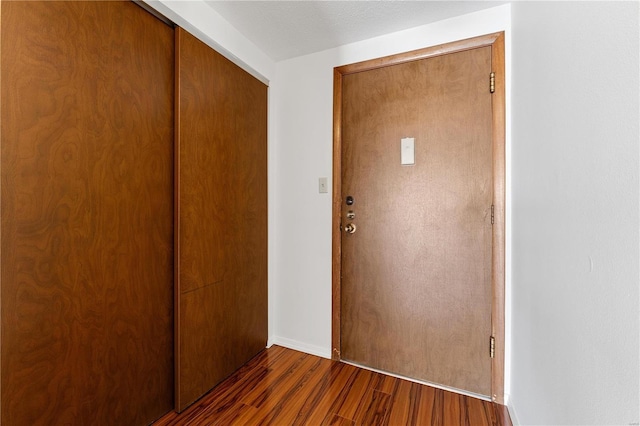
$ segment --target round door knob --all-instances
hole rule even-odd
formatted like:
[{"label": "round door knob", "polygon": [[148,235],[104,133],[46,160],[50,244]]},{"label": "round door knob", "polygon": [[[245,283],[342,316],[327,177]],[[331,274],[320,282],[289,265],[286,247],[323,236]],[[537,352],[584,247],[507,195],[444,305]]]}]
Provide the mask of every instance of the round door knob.
[{"label": "round door knob", "polygon": [[345,231],[350,234],[352,234],[356,232],[356,225],[351,223],[345,226]]}]

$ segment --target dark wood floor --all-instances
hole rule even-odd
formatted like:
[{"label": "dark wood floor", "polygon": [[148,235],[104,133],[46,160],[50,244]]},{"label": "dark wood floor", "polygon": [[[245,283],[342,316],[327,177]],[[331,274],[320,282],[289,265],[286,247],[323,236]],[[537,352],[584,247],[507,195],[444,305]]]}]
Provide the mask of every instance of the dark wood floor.
[{"label": "dark wood floor", "polygon": [[153,426],[184,425],[415,425],[441,425],[445,426],[466,425],[511,425],[507,410],[504,406],[415,383],[277,346],[263,351],[248,363],[181,414],[170,413],[156,422]]}]

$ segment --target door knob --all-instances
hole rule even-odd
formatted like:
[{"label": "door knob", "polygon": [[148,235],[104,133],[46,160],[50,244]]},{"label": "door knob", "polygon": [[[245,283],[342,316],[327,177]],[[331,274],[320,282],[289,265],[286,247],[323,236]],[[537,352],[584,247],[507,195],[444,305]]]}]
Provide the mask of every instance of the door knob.
[{"label": "door knob", "polygon": [[356,231],[356,225],[351,223],[345,226],[345,231],[350,234],[354,234]]}]

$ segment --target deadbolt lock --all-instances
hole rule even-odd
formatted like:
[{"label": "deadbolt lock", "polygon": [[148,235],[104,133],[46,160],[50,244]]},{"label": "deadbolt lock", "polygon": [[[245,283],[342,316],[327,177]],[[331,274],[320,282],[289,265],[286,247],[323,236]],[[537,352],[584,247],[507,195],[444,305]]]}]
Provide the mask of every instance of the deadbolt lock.
[{"label": "deadbolt lock", "polygon": [[348,211],[348,213],[346,215],[347,218],[351,220],[353,220],[355,217],[355,213],[352,211]]},{"label": "deadbolt lock", "polygon": [[350,234],[354,234],[356,231],[356,225],[351,223],[345,226],[345,231]]}]

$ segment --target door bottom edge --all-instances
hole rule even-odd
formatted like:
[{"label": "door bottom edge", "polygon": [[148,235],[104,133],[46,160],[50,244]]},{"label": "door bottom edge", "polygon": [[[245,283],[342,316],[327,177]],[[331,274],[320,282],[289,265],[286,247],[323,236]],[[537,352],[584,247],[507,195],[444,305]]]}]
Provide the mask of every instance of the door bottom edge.
[{"label": "door bottom edge", "polygon": [[351,361],[345,359],[341,359],[340,362],[360,368],[389,376],[419,384],[428,386],[447,391],[466,396],[486,401],[492,402],[491,396],[476,393],[465,390],[436,383],[418,379],[378,369]]}]

